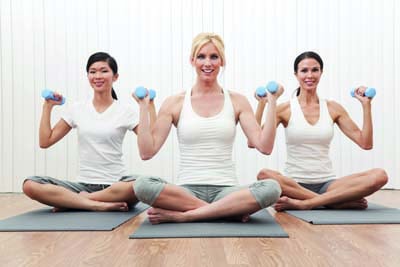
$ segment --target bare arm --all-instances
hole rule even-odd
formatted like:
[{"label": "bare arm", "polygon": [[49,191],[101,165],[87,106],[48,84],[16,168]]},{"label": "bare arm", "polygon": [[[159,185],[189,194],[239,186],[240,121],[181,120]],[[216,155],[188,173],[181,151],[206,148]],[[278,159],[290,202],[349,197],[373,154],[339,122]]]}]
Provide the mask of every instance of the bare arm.
[{"label": "bare arm", "polygon": [[72,129],[63,119],[59,120],[57,124],[52,128],[50,121],[52,108],[59,102],[48,100],[44,102],[39,131],[39,146],[42,148],[48,148],[61,139]]},{"label": "bare arm", "polygon": [[234,105],[238,115],[238,119],[244,132],[248,139],[248,144],[258,149],[261,153],[269,155],[272,151],[274,143],[276,132],[277,119],[276,116],[276,102],[277,98],[281,95],[284,89],[281,86],[279,90],[275,95],[268,94],[268,103],[269,103],[266,115],[266,122],[263,128],[258,124],[249,103],[245,97],[240,95],[236,94],[234,98]]},{"label": "bare arm", "polygon": [[152,128],[150,123],[151,117],[150,115],[149,100],[147,96],[142,100],[139,101],[140,113],[138,131],[138,144],[140,155],[143,160],[147,160],[152,158],[160,149],[164,143],[167,138],[170,131],[171,127],[174,122],[174,115],[178,105],[182,106],[182,101],[178,100],[180,99],[179,95],[167,98],[162,105],[160,109],[159,114]]},{"label": "bare arm", "polygon": [[[259,126],[260,124],[262,129],[264,130],[264,126],[268,127],[268,131],[271,135],[272,136],[273,134],[273,139],[271,140],[275,140],[276,130],[277,129],[272,129],[277,127],[280,122],[279,118],[277,115],[277,111],[276,100],[283,92],[283,88],[281,85],[276,95],[271,95],[269,94],[265,97],[260,97],[256,95],[255,94],[255,98],[258,100],[257,109],[255,115],[256,120]],[[271,103],[274,103],[268,109],[265,121],[265,124],[262,124],[262,118],[264,113],[265,107],[268,102],[268,97],[272,98],[271,99]],[[252,143],[251,139],[248,139],[247,144],[250,148],[252,148],[256,147],[254,143]],[[273,147],[273,143],[272,141],[271,148],[271,152]]]},{"label": "bare arm", "polygon": [[[150,100],[148,105],[149,111],[150,127],[152,128],[154,125],[157,118],[156,107],[155,109],[154,99],[152,100]],[[140,105],[139,98],[137,98],[133,93],[132,95],[136,102]],[[135,134],[138,134],[138,124],[133,130]]]},{"label": "bare arm", "polygon": [[156,108],[155,107],[154,100],[151,100],[149,104],[149,110],[150,122],[150,126],[153,127],[157,118]]},{"label": "bare arm", "polygon": [[329,101],[328,105],[331,115],[334,119],[343,133],[352,140],[358,145],[362,148],[367,150],[372,149],[373,145],[373,129],[372,122],[371,105],[371,101],[368,97],[364,97],[357,95],[356,96],[360,101],[362,105],[363,113],[363,126],[361,130],[350,117],[346,110],[339,104],[333,101]]},{"label": "bare arm", "polygon": [[255,115],[257,123],[260,125],[262,125],[262,119],[265,107],[267,103],[268,98],[266,97],[260,97],[255,94],[255,97],[258,101],[257,107]]}]

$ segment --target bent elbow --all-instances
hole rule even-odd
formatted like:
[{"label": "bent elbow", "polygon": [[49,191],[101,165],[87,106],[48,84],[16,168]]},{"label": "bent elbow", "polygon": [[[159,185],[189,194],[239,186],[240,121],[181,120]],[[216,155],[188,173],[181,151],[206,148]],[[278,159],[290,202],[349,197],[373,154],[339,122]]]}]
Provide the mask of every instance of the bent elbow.
[{"label": "bent elbow", "polygon": [[39,143],[39,147],[43,149],[45,149],[49,147],[51,145],[48,143]]},{"label": "bent elbow", "polygon": [[271,155],[272,151],[266,151],[261,153],[265,154],[263,155],[269,155],[267,156]]},{"label": "bent elbow", "polygon": [[371,150],[373,147],[373,145],[371,144],[369,145],[365,145],[361,146],[362,149],[367,150]]},{"label": "bent elbow", "polygon": [[268,148],[264,148],[260,150],[259,150],[262,154],[266,155],[270,155],[272,152],[273,148],[271,147],[266,147]]},{"label": "bent elbow", "polygon": [[249,141],[248,141],[247,145],[249,146],[247,147],[252,149],[255,148],[255,145]]},{"label": "bent elbow", "polygon": [[152,154],[146,153],[140,153],[140,156],[142,160],[149,160],[154,156]]}]

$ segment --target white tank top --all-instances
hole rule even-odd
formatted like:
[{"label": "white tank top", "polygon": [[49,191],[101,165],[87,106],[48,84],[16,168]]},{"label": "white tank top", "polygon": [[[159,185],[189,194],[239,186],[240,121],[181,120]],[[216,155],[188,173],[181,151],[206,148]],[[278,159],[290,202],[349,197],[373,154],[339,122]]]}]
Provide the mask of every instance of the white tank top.
[{"label": "white tank top", "polygon": [[316,124],[312,125],[307,122],[298,101],[297,97],[290,99],[291,115],[287,126],[285,129],[287,153],[287,160],[284,171],[286,176],[293,178],[297,182],[312,184],[313,183],[322,183],[335,177],[332,167],[332,163],[329,156],[329,150],[334,131],[333,126],[333,121],[329,113],[326,100],[320,99],[320,112],[319,119]]},{"label": "white tank top", "polygon": [[185,95],[177,129],[178,140],[180,149],[180,167],[177,184],[181,185],[185,184],[198,185],[238,185],[235,170],[235,166],[232,157],[232,150],[236,132],[236,125],[234,111],[228,91],[224,90],[224,102],[222,110],[216,115],[211,117],[202,117],[195,113],[191,104],[191,90],[188,90]]}]

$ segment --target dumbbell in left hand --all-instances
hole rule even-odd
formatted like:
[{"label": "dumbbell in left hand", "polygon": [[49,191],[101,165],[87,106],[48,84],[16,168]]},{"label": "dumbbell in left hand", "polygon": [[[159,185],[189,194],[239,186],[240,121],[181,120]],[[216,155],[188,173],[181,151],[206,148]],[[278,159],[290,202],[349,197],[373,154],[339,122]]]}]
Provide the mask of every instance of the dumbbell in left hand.
[{"label": "dumbbell in left hand", "polygon": [[261,97],[265,97],[267,93],[266,91],[271,92],[269,93],[274,94],[278,91],[279,87],[279,84],[274,81],[270,81],[266,86],[267,87],[261,86],[256,89],[256,92],[257,96]]},{"label": "dumbbell in left hand", "polygon": [[[371,87],[368,87],[365,91],[363,95],[364,96],[365,96],[369,98],[373,98],[376,94],[376,89]],[[351,96],[354,97],[355,97],[356,89],[357,88],[352,88],[350,92]]]},{"label": "dumbbell in left hand", "polygon": [[[60,99],[59,99],[54,96],[54,92],[53,91],[48,89],[44,89],[41,94],[44,99],[49,100],[60,101]],[[65,102],[66,101],[65,97],[62,97],[60,105],[63,105]]]},{"label": "dumbbell in left hand", "polygon": [[[140,98],[138,99],[143,99],[147,94],[147,89],[145,87],[141,86],[140,86],[136,88],[135,93],[136,97]],[[150,99],[151,100],[153,100],[156,96],[156,91],[152,89],[149,89],[148,91]]]}]

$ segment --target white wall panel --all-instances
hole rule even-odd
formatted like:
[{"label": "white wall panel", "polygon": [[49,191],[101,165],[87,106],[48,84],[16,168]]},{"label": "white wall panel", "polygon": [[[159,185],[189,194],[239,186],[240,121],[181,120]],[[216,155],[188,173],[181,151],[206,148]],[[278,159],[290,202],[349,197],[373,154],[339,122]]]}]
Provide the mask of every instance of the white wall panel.
[{"label": "white wall panel", "polygon": [[[236,0],[115,0],[70,0],[0,0],[0,119],[0,192],[20,191],[22,180],[28,175],[48,175],[73,181],[78,170],[77,143],[75,130],[54,146],[45,150],[38,148],[38,130],[42,107],[41,90],[47,87],[64,93],[67,98],[67,105],[54,108],[51,122],[56,123],[65,109],[75,101],[85,101],[93,94],[87,80],[85,69],[88,56],[97,51],[109,52],[118,61],[120,77],[114,86],[121,101],[136,105],[130,94],[136,86],[143,85],[157,89],[156,105],[158,109],[166,97],[190,88],[195,78],[189,59],[192,38],[201,31],[217,32],[225,40],[227,64],[220,76],[221,86],[244,94],[255,109],[257,103],[253,96],[254,88],[275,79],[284,85],[286,90],[279,102],[288,101],[297,85],[293,72],[293,61],[298,54],[307,50],[314,50],[322,56],[325,64],[319,90],[319,96],[340,101],[358,125],[362,127],[362,108],[359,102],[349,96],[350,87],[362,84],[376,87],[379,93],[372,103],[374,130],[374,150],[362,151],[336,128],[331,154],[339,176],[375,167],[384,167],[390,175],[389,188],[400,188],[399,172],[400,144],[396,137],[400,135],[399,87],[400,51],[400,5],[398,1],[360,0],[299,1],[255,0],[248,2]],[[124,145],[125,158],[132,173],[154,174],[173,181],[178,171],[179,152],[175,128],[165,144],[152,160],[143,163],[138,154],[136,135],[128,132]],[[247,148],[247,141],[239,126],[234,154],[240,183],[252,182],[259,169],[264,167],[282,170],[287,156],[283,128],[279,127],[274,150],[269,157]]]},{"label": "white wall panel", "polygon": [[14,101],[13,68],[14,63],[13,58],[13,41],[12,8],[11,1],[2,0],[0,9],[1,29],[1,69],[2,73],[1,78],[1,108],[1,133],[2,141],[1,154],[2,168],[0,171],[1,175],[0,179],[2,188],[0,190],[8,192],[13,191],[12,185],[14,178],[14,159],[13,152],[14,140],[13,136],[14,132],[14,117],[13,106],[16,105]]}]

